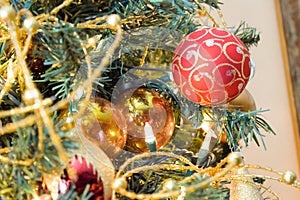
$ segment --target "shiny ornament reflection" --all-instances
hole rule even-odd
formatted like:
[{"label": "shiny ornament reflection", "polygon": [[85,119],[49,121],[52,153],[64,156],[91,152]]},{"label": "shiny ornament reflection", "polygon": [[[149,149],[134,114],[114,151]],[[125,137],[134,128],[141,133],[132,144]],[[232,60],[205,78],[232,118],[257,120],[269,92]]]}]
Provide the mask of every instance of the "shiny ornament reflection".
[{"label": "shiny ornament reflection", "polygon": [[84,136],[89,140],[100,147],[110,158],[115,158],[122,150],[126,142],[127,135],[126,132],[126,125],[124,124],[119,127],[116,123],[116,119],[120,123],[122,123],[122,119],[121,121],[114,118],[121,115],[119,114],[112,114],[119,111],[111,109],[111,103],[105,99],[99,98],[92,98],[90,104],[89,104],[85,113],[81,119],[80,122]]},{"label": "shiny ornament reflection", "polygon": [[174,129],[175,125],[175,121],[173,109],[171,105],[157,92],[153,89],[149,88],[139,88],[135,90],[130,89],[124,92],[123,97],[119,99],[116,106],[121,112],[124,120],[126,120],[127,130],[127,141],[124,149],[136,153],[149,152],[149,149],[145,141],[145,133],[144,128],[147,121],[152,128],[156,139],[156,150],[163,146],[169,141],[172,136]]}]

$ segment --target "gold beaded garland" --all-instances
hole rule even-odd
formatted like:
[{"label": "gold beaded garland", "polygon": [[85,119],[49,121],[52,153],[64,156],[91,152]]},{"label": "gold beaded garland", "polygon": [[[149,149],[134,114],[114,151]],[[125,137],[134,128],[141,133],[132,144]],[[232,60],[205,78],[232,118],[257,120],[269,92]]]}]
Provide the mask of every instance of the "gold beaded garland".
[{"label": "gold beaded garland", "polygon": [[292,171],[288,171],[290,170],[286,171],[285,171],[282,176],[282,180],[283,179],[285,183],[289,184],[293,184],[296,180],[297,178],[296,174]]},{"label": "gold beaded garland", "polygon": [[107,20],[106,20],[108,25],[113,26],[115,26],[120,23],[121,19],[119,15],[115,14],[108,16]]},{"label": "gold beaded garland", "polygon": [[[235,193],[232,198],[241,199],[241,195],[250,195],[249,198],[260,196],[260,192],[252,190],[249,194],[249,188],[251,187],[264,190],[272,195],[277,199],[279,199],[277,194],[269,188],[265,187],[262,183],[258,183],[247,180],[259,177],[268,180],[276,181],[290,185],[295,188],[300,189],[300,183],[294,179],[293,184],[288,184],[284,179],[284,174],[288,174],[293,176],[294,173],[290,171],[283,173],[270,168],[263,167],[256,165],[249,165],[245,164],[237,166],[238,163],[243,163],[243,159],[241,154],[237,152],[234,152],[230,154],[213,168],[198,168],[181,156],[167,152],[158,152],[160,151],[143,154],[139,154],[125,161],[125,162],[119,169],[116,175],[116,182],[114,182],[114,195],[118,193],[131,199],[159,199],[167,197],[176,196],[178,200],[183,200],[187,194],[196,190],[196,189],[203,188],[210,186],[216,187],[223,182],[236,182],[245,185],[245,193]],[[136,169],[132,169],[126,172],[126,168],[130,166],[132,162],[142,159],[153,157],[154,156],[159,156],[157,157],[166,156],[177,159],[188,165],[183,169],[195,170],[196,173],[180,180],[169,179],[164,181],[162,189],[157,192],[150,194],[136,193],[128,190],[131,188],[126,189],[127,187],[126,178],[130,177],[133,173],[150,170],[153,171],[161,169],[170,170],[178,170],[178,166],[172,165],[159,164],[154,166],[149,166],[137,167]],[[244,172],[245,170],[252,169],[261,170],[283,176],[280,178],[255,174],[240,173],[234,174],[230,173],[235,169]],[[192,180],[196,179],[199,175],[203,178],[198,180],[200,181],[187,186],[186,183],[191,183]],[[250,196],[255,194],[257,196]],[[225,165],[227,161],[228,165]]]},{"label": "gold beaded garland", "polygon": [[113,183],[112,186],[113,189],[120,189],[118,188],[126,189],[127,187],[127,181],[123,178],[116,178]]},{"label": "gold beaded garland", "polygon": [[38,24],[34,17],[28,17],[30,18],[26,18],[23,23],[24,28],[28,31],[30,32],[34,32],[33,33],[37,31],[39,25]]},{"label": "gold beaded garland", "polygon": [[4,5],[6,6],[2,6],[0,10],[0,18],[2,18],[4,20],[14,20],[16,16],[16,11],[10,6]]},{"label": "gold beaded garland", "polygon": [[240,153],[236,152],[232,152],[231,154],[230,152],[228,159],[228,163],[236,165],[240,165],[243,161],[243,158]]},{"label": "gold beaded garland", "polygon": [[179,188],[178,184],[176,183],[178,182],[173,179],[167,179],[163,185],[163,190],[166,191],[171,191],[178,190]]},{"label": "gold beaded garland", "polygon": [[23,98],[24,102],[28,105],[33,105],[38,98],[39,100],[40,93],[39,95],[39,91],[35,88],[30,88],[32,89],[26,89],[24,92]]}]

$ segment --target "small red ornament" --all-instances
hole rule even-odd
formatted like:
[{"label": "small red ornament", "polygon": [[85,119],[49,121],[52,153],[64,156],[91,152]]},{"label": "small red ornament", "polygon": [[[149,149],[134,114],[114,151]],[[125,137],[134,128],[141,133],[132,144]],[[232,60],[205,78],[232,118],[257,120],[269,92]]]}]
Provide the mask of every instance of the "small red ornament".
[{"label": "small red ornament", "polygon": [[92,165],[87,163],[84,157],[81,158],[75,157],[70,161],[68,168],[69,166],[69,172],[72,171],[70,175],[66,171],[62,178],[59,187],[59,192],[63,194],[64,194],[69,190],[72,183],[73,181],[75,184],[75,189],[78,194],[81,195],[84,191],[88,183],[90,186],[88,192],[92,192],[93,194],[91,198],[89,199],[94,200],[104,200],[104,191],[103,184],[101,178],[98,177],[97,171],[94,170]]},{"label": "small red ornament", "polygon": [[186,36],[179,44],[174,53],[172,64],[173,77],[176,84],[186,98],[201,105],[210,106],[222,105],[227,103],[234,99],[242,92],[249,80],[252,66],[250,59],[250,55],[244,43],[236,36],[225,30],[217,28],[209,28],[207,27],[193,32]]}]

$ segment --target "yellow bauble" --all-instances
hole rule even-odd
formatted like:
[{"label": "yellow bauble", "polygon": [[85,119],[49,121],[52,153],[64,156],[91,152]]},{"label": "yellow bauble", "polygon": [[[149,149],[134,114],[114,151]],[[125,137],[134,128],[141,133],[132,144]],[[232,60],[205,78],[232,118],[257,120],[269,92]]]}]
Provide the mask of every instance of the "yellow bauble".
[{"label": "yellow bauble", "polygon": [[142,88],[144,87],[133,90],[128,90],[123,93],[122,97],[119,98],[116,105],[115,105],[117,109],[121,111],[123,119],[126,121],[127,131],[127,141],[124,149],[128,151],[138,153],[149,152],[148,146],[145,141],[145,134],[144,130],[145,124],[147,121],[151,126],[156,139],[156,150],[163,146],[169,141],[172,136],[175,126],[175,121],[174,112],[172,107],[165,98],[160,95],[160,93],[151,88]]},{"label": "yellow bauble", "polygon": [[252,96],[249,91],[245,89],[238,97],[228,103],[227,106],[230,111],[237,110],[239,110],[245,112],[252,111],[256,110],[256,106],[254,98]]},{"label": "yellow bauble", "polygon": [[120,128],[121,126],[117,125],[116,121],[120,122],[122,121],[114,118],[119,115],[113,115],[113,112],[119,112],[117,111],[113,111],[111,107],[111,103],[105,99],[99,98],[91,98],[91,101],[88,106],[84,114],[81,118],[80,123],[84,136],[89,140],[100,147],[110,158],[115,158],[122,150],[125,145],[127,136],[126,130],[124,125],[124,129]]}]

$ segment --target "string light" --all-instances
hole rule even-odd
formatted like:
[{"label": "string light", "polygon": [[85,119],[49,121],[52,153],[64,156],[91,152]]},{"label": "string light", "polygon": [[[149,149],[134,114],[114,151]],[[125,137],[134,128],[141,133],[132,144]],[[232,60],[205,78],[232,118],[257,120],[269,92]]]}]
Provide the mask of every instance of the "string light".
[{"label": "string light", "polygon": [[156,150],[156,138],[153,132],[152,126],[148,123],[150,122],[146,122],[144,127],[145,137],[145,141],[150,151],[151,152],[157,151]]}]

